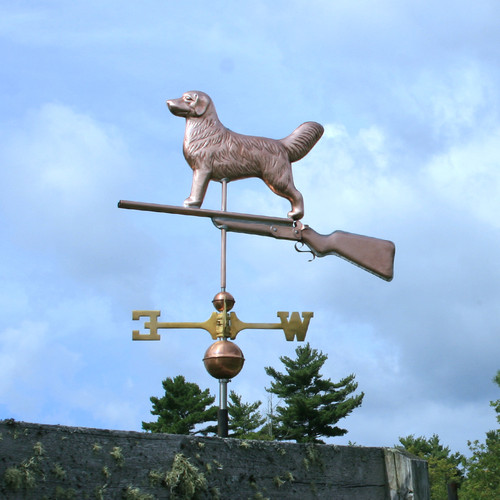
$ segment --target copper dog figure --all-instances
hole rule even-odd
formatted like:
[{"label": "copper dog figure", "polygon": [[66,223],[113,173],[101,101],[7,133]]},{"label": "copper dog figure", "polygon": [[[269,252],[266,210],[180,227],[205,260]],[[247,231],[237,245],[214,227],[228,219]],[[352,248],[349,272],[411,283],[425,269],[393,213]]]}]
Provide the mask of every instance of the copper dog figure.
[{"label": "copper dog figure", "polygon": [[301,219],[304,214],[304,204],[302,195],[294,185],[291,164],[303,158],[312,148],[323,134],[324,128],[316,122],[306,122],[301,125],[287,137],[279,140],[244,135],[233,132],[225,127],[219,120],[213,102],[207,94],[199,91],[188,91],[180,98],[167,101],[168,108],[174,115],[186,118],[186,124],[183,148],[184,155],[193,172],[191,195],[184,201],[184,206],[200,208],[210,180],[221,181],[225,178],[229,181],[252,177],[261,178],[274,193],[289,200],[293,209],[288,213],[288,217],[295,220]]}]

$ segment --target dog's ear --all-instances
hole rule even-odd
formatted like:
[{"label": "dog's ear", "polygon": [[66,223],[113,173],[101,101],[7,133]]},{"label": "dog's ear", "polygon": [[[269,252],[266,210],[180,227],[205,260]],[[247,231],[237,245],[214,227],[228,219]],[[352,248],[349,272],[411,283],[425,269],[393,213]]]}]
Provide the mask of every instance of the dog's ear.
[{"label": "dog's ear", "polygon": [[199,117],[205,114],[208,108],[211,103],[210,97],[204,93],[199,91],[190,91],[183,94],[182,99],[189,109],[189,116],[195,117]]},{"label": "dog's ear", "polygon": [[190,95],[194,98],[195,102],[194,108],[193,108],[195,112],[198,117],[203,115],[206,111],[211,101],[209,97],[204,94],[200,94],[194,93]]}]

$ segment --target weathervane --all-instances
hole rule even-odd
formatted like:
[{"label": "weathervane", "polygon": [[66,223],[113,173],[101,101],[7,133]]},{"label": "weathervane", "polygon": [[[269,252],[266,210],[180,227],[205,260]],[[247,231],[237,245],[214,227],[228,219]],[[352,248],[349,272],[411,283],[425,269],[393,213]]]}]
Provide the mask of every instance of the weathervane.
[{"label": "weathervane", "polygon": [[[205,329],[216,342],[207,349],[203,361],[208,372],[219,381],[218,435],[226,438],[228,434],[227,383],[241,371],[244,361],[243,353],[233,341],[239,332],[246,329],[282,329],[287,341],[304,341],[310,320],[313,316],[313,312],[278,312],[279,323],[244,323],[231,311],[236,301],[226,289],[226,239],[228,231],[259,235],[294,241],[296,250],[303,251],[297,244],[306,245],[315,258],[335,254],[387,281],[392,281],[395,247],[392,242],[337,230],[328,235],[321,235],[299,220],[305,215],[303,197],[294,185],[291,164],[303,158],[323,135],[323,126],[314,122],[303,123],[286,138],[279,140],[237,134],[223,126],[219,120],[212,99],[202,91],[185,92],[181,98],[167,101],[168,108],[174,115],[187,118],[183,147],[184,155],[193,172],[191,192],[183,207],[121,200],[118,204],[119,208],[187,215],[210,218],[215,226],[221,230],[221,288],[212,301],[216,311],[204,322],[159,322],[160,311],[139,310],[132,313],[133,320],[145,319],[144,328],[148,333],[133,330],[133,340],[160,340],[159,329]],[[289,200],[292,207],[285,218],[227,212],[227,182],[250,177],[260,177],[274,193]],[[222,182],[221,210],[200,209],[210,180]]]}]

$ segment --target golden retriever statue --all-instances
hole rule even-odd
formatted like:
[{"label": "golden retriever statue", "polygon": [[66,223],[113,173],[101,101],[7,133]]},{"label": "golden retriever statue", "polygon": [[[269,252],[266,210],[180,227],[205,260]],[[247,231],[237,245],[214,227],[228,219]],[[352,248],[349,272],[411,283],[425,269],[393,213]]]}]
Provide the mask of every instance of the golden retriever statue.
[{"label": "golden retriever statue", "polygon": [[191,195],[184,201],[184,206],[200,208],[210,180],[221,181],[225,179],[229,181],[252,177],[261,178],[274,193],[289,200],[293,209],[288,213],[288,217],[295,220],[301,219],[304,214],[304,204],[302,195],[294,186],[291,163],[299,160],[307,154],[321,137],[324,130],[322,126],[315,122],[306,122],[301,125],[287,137],[279,140],[237,134],[228,129],[219,121],[213,102],[207,94],[199,91],[188,91],[180,98],[167,101],[168,108],[174,115],[186,118],[186,124],[183,148],[184,155],[193,172]]}]

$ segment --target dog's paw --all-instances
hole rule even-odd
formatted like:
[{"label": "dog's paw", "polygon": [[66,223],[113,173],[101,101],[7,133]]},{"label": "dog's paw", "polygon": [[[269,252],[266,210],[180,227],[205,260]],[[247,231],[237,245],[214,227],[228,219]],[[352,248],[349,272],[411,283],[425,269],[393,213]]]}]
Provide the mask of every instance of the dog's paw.
[{"label": "dog's paw", "polygon": [[299,209],[295,209],[287,213],[288,218],[295,220],[300,220],[304,215],[304,211]]},{"label": "dog's paw", "polygon": [[194,200],[190,197],[183,202],[184,207],[199,208],[201,207],[202,202],[197,200]]}]

